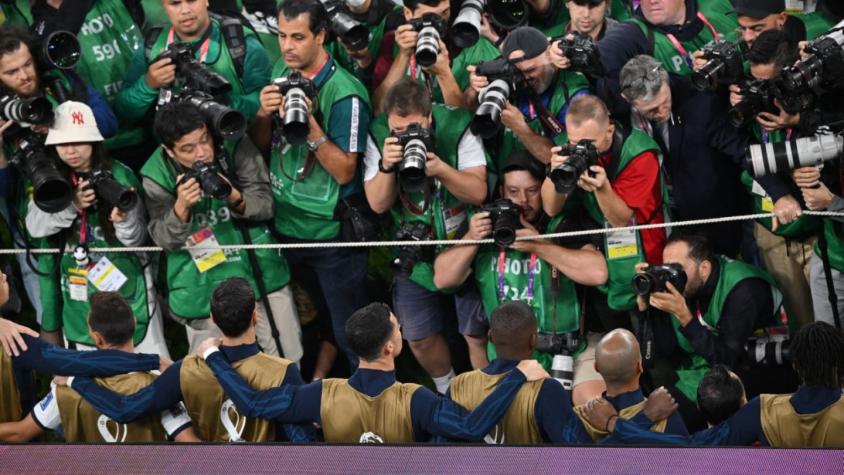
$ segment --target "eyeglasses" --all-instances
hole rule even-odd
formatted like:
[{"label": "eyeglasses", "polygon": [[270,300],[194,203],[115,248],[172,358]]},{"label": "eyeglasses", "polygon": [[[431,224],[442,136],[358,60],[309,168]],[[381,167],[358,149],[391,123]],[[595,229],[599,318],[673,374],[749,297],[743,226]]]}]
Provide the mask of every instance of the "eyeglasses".
[{"label": "eyeglasses", "polygon": [[627,90],[637,87],[637,84],[645,85],[646,83],[650,81],[652,76],[658,72],[661,68],[661,64],[657,64],[657,65],[650,69],[644,72],[641,77],[635,79],[628,84],[622,86],[621,91],[623,93]]}]

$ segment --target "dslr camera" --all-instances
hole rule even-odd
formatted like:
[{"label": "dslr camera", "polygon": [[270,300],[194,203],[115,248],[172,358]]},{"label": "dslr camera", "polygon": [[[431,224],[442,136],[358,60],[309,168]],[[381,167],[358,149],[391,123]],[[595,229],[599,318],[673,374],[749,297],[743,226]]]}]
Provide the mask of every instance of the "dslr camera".
[{"label": "dslr camera", "polygon": [[490,139],[498,133],[501,127],[500,116],[511,97],[523,91],[527,91],[530,86],[521,71],[505,58],[501,57],[497,59],[479,63],[476,67],[475,74],[479,76],[485,76],[490,83],[480,91],[478,99],[479,105],[471,122],[470,127],[471,132],[485,139]]},{"label": "dslr camera", "polygon": [[779,110],[774,101],[775,96],[769,80],[746,79],[740,86],[741,94],[743,98],[741,102],[737,103],[728,113],[729,120],[736,128],[752,122],[756,115],[762,112],[767,112],[775,115],[779,115]]},{"label": "dslr camera", "polygon": [[804,50],[809,56],[790,67],[783,69],[780,75],[776,80],[776,95],[785,111],[792,114],[810,109],[815,103],[816,96],[826,90],[834,89],[841,86],[844,75],[844,20],[827,33],[808,43]]},{"label": "dslr camera", "polygon": [[420,66],[429,67],[435,63],[440,51],[439,44],[441,38],[445,36],[448,28],[447,22],[441,17],[434,13],[426,13],[419,18],[412,18],[408,22],[418,34],[417,42],[415,52],[415,57],[416,61]]},{"label": "dslr camera", "polygon": [[288,76],[275,79],[271,82],[284,97],[284,115],[281,127],[282,134],[290,144],[301,144],[306,142],[310,129],[308,116],[310,111],[306,98],[312,101],[316,100],[318,91],[314,83],[309,79],[303,76],[298,72],[293,72]]},{"label": "dslr camera", "polygon": [[187,43],[172,43],[157,56],[152,63],[168,57],[175,66],[177,79],[182,86],[179,91],[175,92],[161,90],[160,95],[159,105],[173,101],[187,101],[197,106],[209,122],[213,131],[226,139],[239,139],[245,132],[247,123],[246,119],[242,113],[223,104],[232,90],[230,83],[222,76],[195,59],[193,50]]},{"label": "dslr camera", "polygon": [[590,167],[598,164],[598,152],[593,142],[589,140],[584,139],[576,144],[567,144],[562,147],[561,154],[569,157],[568,159],[560,165],[550,171],[549,176],[557,192],[563,194],[567,194],[572,192],[576,188],[578,179],[583,173],[589,171],[591,177]]},{"label": "dslr camera", "polygon": [[369,44],[369,31],[367,27],[355,20],[349,15],[347,6],[343,1],[337,0],[320,0],[326,10],[331,32],[341,39],[346,46],[352,51],[360,51],[366,48]]},{"label": "dslr camera", "polygon": [[599,76],[603,74],[604,70],[600,58],[600,53],[596,44],[589,34],[577,33],[570,38],[566,36],[559,38],[559,49],[561,54],[570,60],[571,63],[570,70],[594,76]]},{"label": "dslr camera", "polygon": [[47,153],[44,147],[46,136],[27,131],[18,143],[18,149],[10,159],[11,164],[12,162],[33,185],[33,202],[42,210],[48,213],[57,213],[66,209],[72,201],[73,195],[73,188],[70,182],[58,168],[56,160]]},{"label": "dslr camera", "polygon": [[117,208],[124,212],[130,211],[137,203],[138,198],[136,193],[132,190],[123,186],[115,180],[111,172],[105,169],[96,169],[91,172],[89,179],[90,186],[95,192],[98,199],[104,202],[108,209]]},{"label": "dslr camera", "polygon": [[704,46],[702,53],[707,62],[700,70],[693,73],[691,77],[692,83],[697,90],[702,91],[708,90],[713,91],[722,86],[737,83],[744,76],[743,63],[743,55],[741,49],[742,42],[718,41]]},{"label": "dslr camera", "polygon": [[434,149],[434,138],[430,130],[423,127],[418,123],[411,123],[404,131],[391,133],[396,138],[403,149],[403,158],[396,167],[400,185],[405,191],[420,191],[424,186],[426,179],[427,152]]},{"label": "dslr camera", "polygon": [[655,292],[668,292],[666,284],[670,282],[680,293],[684,292],[687,281],[687,275],[680,264],[665,264],[663,265],[646,267],[642,272],[634,276],[632,280],[632,285],[634,293],[639,296],[646,297]]},{"label": "dslr camera", "polygon": [[522,228],[520,217],[521,217],[521,208],[508,199],[500,199],[481,207],[480,211],[489,213],[489,217],[492,222],[492,233],[495,244],[502,247],[510,246],[515,241],[516,235],[516,230]]},{"label": "dslr camera", "polygon": [[219,200],[224,200],[228,198],[232,191],[231,185],[219,176],[216,165],[200,161],[193,162],[192,168],[184,174],[178,184],[180,185],[193,178],[200,184],[203,194]]},{"label": "dslr camera", "polygon": [[[417,262],[432,262],[434,258],[434,246],[410,245],[399,246],[397,256],[393,263],[394,267],[398,271],[400,275],[407,277],[411,274],[413,268]],[[416,221],[403,223],[396,233],[396,241],[426,241],[431,239],[431,230],[430,226],[423,222]]]}]

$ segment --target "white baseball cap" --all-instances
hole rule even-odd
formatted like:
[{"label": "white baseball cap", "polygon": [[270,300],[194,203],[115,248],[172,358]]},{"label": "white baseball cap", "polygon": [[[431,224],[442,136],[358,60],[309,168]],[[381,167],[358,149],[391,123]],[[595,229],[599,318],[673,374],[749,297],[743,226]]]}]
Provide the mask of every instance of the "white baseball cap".
[{"label": "white baseball cap", "polygon": [[54,119],[46,138],[45,145],[50,145],[74,143],[101,142],[104,140],[97,126],[95,118],[91,109],[88,105],[80,102],[68,101],[59,105],[54,111]]}]

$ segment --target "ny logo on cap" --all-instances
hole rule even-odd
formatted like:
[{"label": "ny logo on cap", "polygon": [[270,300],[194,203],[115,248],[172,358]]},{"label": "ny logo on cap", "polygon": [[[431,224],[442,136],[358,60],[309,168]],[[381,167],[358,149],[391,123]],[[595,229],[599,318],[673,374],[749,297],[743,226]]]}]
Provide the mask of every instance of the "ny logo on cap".
[{"label": "ny logo on cap", "polygon": [[76,111],[71,114],[72,119],[72,123],[75,125],[84,125],[84,119],[83,115],[81,111]]}]

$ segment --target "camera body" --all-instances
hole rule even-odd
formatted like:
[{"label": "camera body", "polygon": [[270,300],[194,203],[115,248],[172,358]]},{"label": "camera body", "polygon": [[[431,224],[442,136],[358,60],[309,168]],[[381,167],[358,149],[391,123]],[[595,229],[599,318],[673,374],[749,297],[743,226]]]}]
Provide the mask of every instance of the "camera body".
[{"label": "camera body", "polygon": [[743,63],[743,55],[740,49],[741,42],[723,41],[718,41],[707,45],[702,49],[703,57],[707,62],[701,69],[693,73],[691,79],[695,88],[700,91],[708,90],[713,91],[719,87],[737,83],[744,76]]},{"label": "camera body", "polygon": [[111,172],[105,169],[93,169],[89,178],[90,186],[95,192],[98,199],[104,202],[109,209],[117,208],[124,212],[128,212],[137,204],[138,198],[136,193],[130,189],[123,186],[115,180]]},{"label": "camera body", "polygon": [[391,132],[392,136],[398,139],[398,144],[402,146],[403,152],[403,159],[397,166],[397,173],[401,187],[407,191],[420,191],[424,186],[426,178],[427,151],[434,150],[435,145],[433,136],[430,129],[422,127],[420,123],[412,123],[400,132]]},{"label": "camera body", "polygon": [[11,156],[10,160],[33,185],[33,202],[42,210],[48,213],[57,213],[64,210],[71,204],[73,197],[73,187],[65,175],[59,170],[55,159],[46,153],[44,143],[46,136],[27,131],[18,143],[18,150]]},{"label": "camera body", "polygon": [[516,230],[522,228],[520,217],[521,217],[521,208],[509,199],[500,199],[485,205],[480,210],[484,212],[488,212],[492,223],[492,233],[495,244],[502,247],[506,247],[512,244],[515,240]]},{"label": "camera body", "polygon": [[306,98],[312,101],[316,100],[318,93],[317,87],[312,80],[303,76],[298,72],[293,72],[288,76],[274,79],[272,83],[285,98],[284,113],[281,129],[286,140],[292,144],[301,144],[306,142],[310,129],[308,116],[310,111]]},{"label": "camera body", "polygon": [[663,265],[646,267],[642,272],[634,276],[632,280],[632,285],[634,293],[639,296],[646,297],[655,292],[668,292],[666,284],[670,282],[680,293],[684,292],[687,281],[687,276],[683,268],[678,264],[665,264]]},{"label": "camera body", "polygon": [[779,110],[774,101],[775,96],[770,81],[766,80],[748,79],[741,84],[740,88],[743,99],[728,111],[728,116],[732,124],[737,127],[753,122],[756,115],[762,112],[767,112],[775,115],[779,115]]},{"label": "camera body", "polygon": [[[396,258],[393,262],[394,267],[401,275],[406,277],[410,275],[414,266],[418,262],[433,262],[435,251],[433,246],[398,246],[398,253]],[[404,222],[396,232],[396,241],[426,241],[431,239],[431,230],[430,226],[422,222],[416,221],[411,222]]]},{"label": "camera body", "polygon": [[185,89],[204,91],[217,99],[230,93],[232,89],[231,84],[221,75],[213,71],[195,58],[193,48],[186,43],[174,42],[167,46],[152,62],[156,62],[162,59],[169,58],[176,69],[177,76],[185,82]]},{"label": "camera body", "polygon": [[570,60],[571,63],[570,70],[580,72],[586,74],[598,76],[603,74],[603,65],[600,59],[600,53],[596,43],[589,34],[577,33],[570,38],[567,36],[560,38],[559,45],[559,49],[561,54]]},{"label": "camera body", "polygon": [[[593,142],[585,139],[573,145],[569,144],[564,145],[560,153],[569,157],[566,161],[557,167],[550,171],[549,176],[558,193],[567,194],[571,192],[576,188],[579,177],[585,172],[589,171],[590,167],[598,164],[598,152]],[[590,177],[593,173],[590,170]]]},{"label": "camera body", "polygon": [[369,43],[369,32],[368,28],[352,18],[349,14],[346,4],[340,0],[321,0],[328,17],[330,30],[341,39],[346,46],[352,51],[360,51],[368,47]]},{"label": "camera body", "polygon": [[793,114],[810,109],[815,103],[817,95],[825,89],[833,89],[840,86],[844,77],[844,29],[837,28],[807,44],[804,50],[809,56],[790,67],[783,69],[776,81],[777,89],[776,94],[786,112]]},{"label": "camera body", "polygon": [[434,13],[425,13],[419,18],[413,18],[407,21],[418,34],[417,42],[415,52],[416,61],[420,66],[429,67],[435,63],[440,51],[439,46],[440,39],[445,36],[448,29],[448,23],[441,17]]},{"label": "camera body", "polygon": [[219,176],[216,165],[200,161],[193,162],[192,168],[184,174],[178,184],[180,185],[192,178],[198,182],[204,194],[219,200],[224,200],[228,198],[232,191],[231,185]]},{"label": "camera body", "polygon": [[512,96],[526,90],[530,87],[523,74],[518,68],[505,58],[501,57],[494,60],[482,62],[476,65],[475,74],[479,76],[485,76],[490,84],[480,91],[478,99],[479,105],[470,124],[471,132],[485,139],[491,139],[498,133],[501,127],[501,114]]}]

